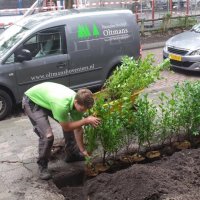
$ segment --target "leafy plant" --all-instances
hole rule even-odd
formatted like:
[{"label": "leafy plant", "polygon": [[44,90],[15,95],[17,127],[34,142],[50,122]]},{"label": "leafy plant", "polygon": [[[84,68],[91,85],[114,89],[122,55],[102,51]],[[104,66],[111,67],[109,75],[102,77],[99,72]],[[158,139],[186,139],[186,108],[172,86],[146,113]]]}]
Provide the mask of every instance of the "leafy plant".
[{"label": "leafy plant", "polygon": [[136,102],[138,108],[136,113],[135,111],[133,114],[134,118],[135,129],[136,135],[137,133],[139,147],[144,144],[145,144],[146,142],[151,149],[151,143],[154,137],[154,135],[157,131],[156,116],[157,118],[157,109],[155,105],[148,99],[148,95],[146,93],[145,95],[137,99]]},{"label": "leafy plant", "polygon": [[[120,149],[122,142],[122,132],[121,134],[122,127],[120,115],[120,108],[118,104],[117,105],[109,103],[105,104],[104,98],[99,96],[99,98],[97,99],[93,109],[93,111],[100,119],[101,117],[101,124],[96,128],[91,131],[87,130],[86,131],[86,137],[88,142],[88,146],[93,147],[92,143],[93,145],[95,142],[95,138],[99,142],[101,146],[103,151],[102,155],[103,159],[103,163],[105,163],[105,159],[107,154],[111,154],[115,153]],[[91,135],[93,131],[95,131],[95,137],[91,137],[90,133]],[[112,110],[115,109],[114,111]]]},{"label": "leafy plant", "polygon": [[85,164],[88,166],[92,166],[92,158],[90,157],[85,157]]},{"label": "leafy plant", "polygon": [[113,74],[106,82],[104,87],[107,91],[109,96],[112,100],[115,99],[123,98],[124,97],[129,96],[139,90],[143,89],[147,87],[152,83],[156,81],[160,76],[160,71],[169,67],[169,60],[167,59],[163,61],[164,62],[157,66],[154,65],[154,59],[153,55],[149,54],[146,58],[137,60],[137,61],[132,58],[128,57],[124,57],[122,63],[122,65],[115,70]]},{"label": "leafy plant", "polygon": [[96,150],[98,145],[97,142],[97,133],[94,127],[90,125],[88,125],[84,127],[85,132],[84,137],[85,143],[86,141],[87,151],[91,153],[95,150]]},{"label": "leafy plant", "polygon": [[171,141],[172,136],[178,136],[180,132],[188,134],[189,138],[192,134],[198,134],[199,127],[200,121],[200,114],[199,116],[200,108],[200,103],[198,99],[200,98],[200,82],[189,82],[187,81],[182,84],[178,84],[175,86],[175,90],[172,92],[170,96],[166,96],[163,92],[159,97],[160,101],[161,101],[159,105],[160,111],[160,122],[159,120],[160,127],[160,131],[161,135],[160,136],[163,141],[168,138]]},{"label": "leafy plant", "polygon": [[180,113],[179,113],[177,108],[178,108],[180,103],[181,102],[177,101],[177,94],[173,92],[172,92],[170,96],[165,95],[167,94],[161,93],[159,97],[160,101],[159,108],[160,109],[159,126],[160,138],[163,144],[166,139],[169,139],[171,144],[171,140],[174,135],[178,135],[180,128],[181,124],[180,123]]},{"label": "leafy plant", "polygon": [[178,109],[179,114],[180,113],[182,126],[185,130],[189,137],[190,134],[196,133],[195,134],[198,132],[200,120],[200,115],[199,117],[200,109],[200,104],[199,100],[200,96],[200,81],[194,82],[185,81],[181,86],[179,85],[176,86],[176,91],[178,94],[178,101],[182,103],[181,104]]},{"label": "leafy plant", "polygon": [[123,129],[123,144],[126,148],[127,152],[128,152],[130,144],[132,144],[136,139],[135,133],[134,131],[135,127],[135,123],[133,113],[137,111],[137,107],[133,102],[131,99],[131,97],[127,97],[126,100],[125,98],[121,107],[121,111],[120,113],[121,121],[120,119]]}]

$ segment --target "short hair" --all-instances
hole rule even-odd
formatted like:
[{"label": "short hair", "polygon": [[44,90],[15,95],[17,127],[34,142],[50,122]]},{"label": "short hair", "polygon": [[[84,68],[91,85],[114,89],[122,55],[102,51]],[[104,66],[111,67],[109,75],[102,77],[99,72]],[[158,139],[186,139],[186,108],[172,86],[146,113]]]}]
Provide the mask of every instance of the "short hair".
[{"label": "short hair", "polygon": [[88,109],[92,108],[92,107],[94,103],[93,93],[88,89],[84,88],[83,89],[79,89],[76,94],[75,99],[76,99],[78,104],[83,106]]}]

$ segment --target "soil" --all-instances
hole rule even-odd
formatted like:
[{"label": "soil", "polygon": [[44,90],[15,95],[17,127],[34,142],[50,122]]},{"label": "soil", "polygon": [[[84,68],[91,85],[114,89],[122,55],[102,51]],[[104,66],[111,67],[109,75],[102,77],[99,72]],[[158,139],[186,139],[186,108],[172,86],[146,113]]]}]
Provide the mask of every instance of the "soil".
[{"label": "soil", "polygon": [[175,153],[169,157],[164,157],[160,160],[145,164],[135,164],[128,168],[112,174],[107,173],[103,173],[89,180],[87,180],[83,186],[75,187],[68,187],[62,188],[63,193],[67,200],[137,200],[200,200],[200,193],[199,189],[200,185],[200,149],[187,149]]},{"label": "soil", "polygon": [[170,30],[166,32],[148,32],[143,35],[142,34],[140,38],[141,40],[141,44],[147,44],[151,43],[160,42],[166,41],[173,36],[182,32],[186,30],[187,29],[182,29],[178,28],[176,29]]}]

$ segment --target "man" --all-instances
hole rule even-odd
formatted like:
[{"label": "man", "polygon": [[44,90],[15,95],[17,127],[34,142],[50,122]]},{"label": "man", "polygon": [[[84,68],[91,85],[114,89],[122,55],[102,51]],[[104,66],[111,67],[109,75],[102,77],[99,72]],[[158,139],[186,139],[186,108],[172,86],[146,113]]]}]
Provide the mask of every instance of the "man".
[{"label": "man", "polygon": [[84,156],[88,156],[88,153],[84,147],[83,140],[83,130],[82,126],[89,124],[96,127],[100,124],[100,119],[93,116],[90,116],[86,118],[83,118],[83,113],[85,112],[93,106],[94,102],[93,96],[91,91],[87,89],[81,89],[76,93],[72,90],[65,86],[60,84],[49,82],[45,82],[32,87],[26,91],[23,98],[22,105],[32,124],[35,132],[39,137],[39,157],[37,162],[39,167],[39,177],[44,180],[47,180],[51,178],[51,175],[48,170],[48,163],[54,139],[54,136],[48,118],[49,116],[56,120],[61,126],[63,130],[64,135],[66,142],[66,149],[68,157],[67,156],[66,161],[70,161],[83,160]]}]

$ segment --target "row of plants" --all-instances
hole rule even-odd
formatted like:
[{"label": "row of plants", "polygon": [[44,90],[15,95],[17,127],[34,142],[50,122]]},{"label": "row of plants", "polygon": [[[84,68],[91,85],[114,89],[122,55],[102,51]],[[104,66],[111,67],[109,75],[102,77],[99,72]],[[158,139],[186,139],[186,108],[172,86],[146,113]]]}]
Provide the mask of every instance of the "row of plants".
[{"label": "row of plants", "polygon": [[[124,57],[123,60],[122,65],[116,69],[112,75],[106,82],[102,90],[96,94],[96,101],[95,105],[89,114],[94,114],[101,118],[101,124],[95,129],[90,126],[85,126],[85,137],[87,145],[88,151],[92,152],[100,146],[101,152],[102,152],[103,162],[105,162],[106,155],[116,155],[118,151],[126,146],[127,150],[130,144],[135,138],[133,133],[133,129],[135,129],[134,117],[133,112],[135,110],[139,110],[134,105],[134,101],[136,97],[142,90],[150,85],[160,78],[160,72],[165,69],[169,69],[169,60],[164,60],[161,64],[157,65],[154,64],[155,62],[153,55],[149,55],[143,59],[135,60],[129,57]],[[141,124],[143,120],[141,116]],[[139,107],[140,102],[137,102]],[[149,116],[150,118],[153,116]]]},{"label": "row of plants", "polygon": [[98,149],[101,154],[104,164],[106,161],[106,156],[111,155],[115,157],[122,149],[129,150],[130,144],[137,144],[136,151],[138,155],[141,147],[148,147],[150,150],[153,144],[163,144],[166,142],[171,143],[173,138],[177,138],[178,141],[180,135],[186,135],[190,141],[195,136],[199,134],[200,114],[200,81],[194,82],[186,82],[176,85],[173,92],[169,95],[162,93],[159,96],[159,101],[155,101],[149,98],[148,99],[148,94],[142,94],[136,99],[134,103],[128,98],[124,101],[122,106],[114,111],[114,113],[110,106],[104,106],[104,100],[98,100],[95,109],[97,109],[102,120],[101,125],[95,129],[90,126],[85,126],[86,132],[85,137],[88,149],[88,151],[92,152]]}]

